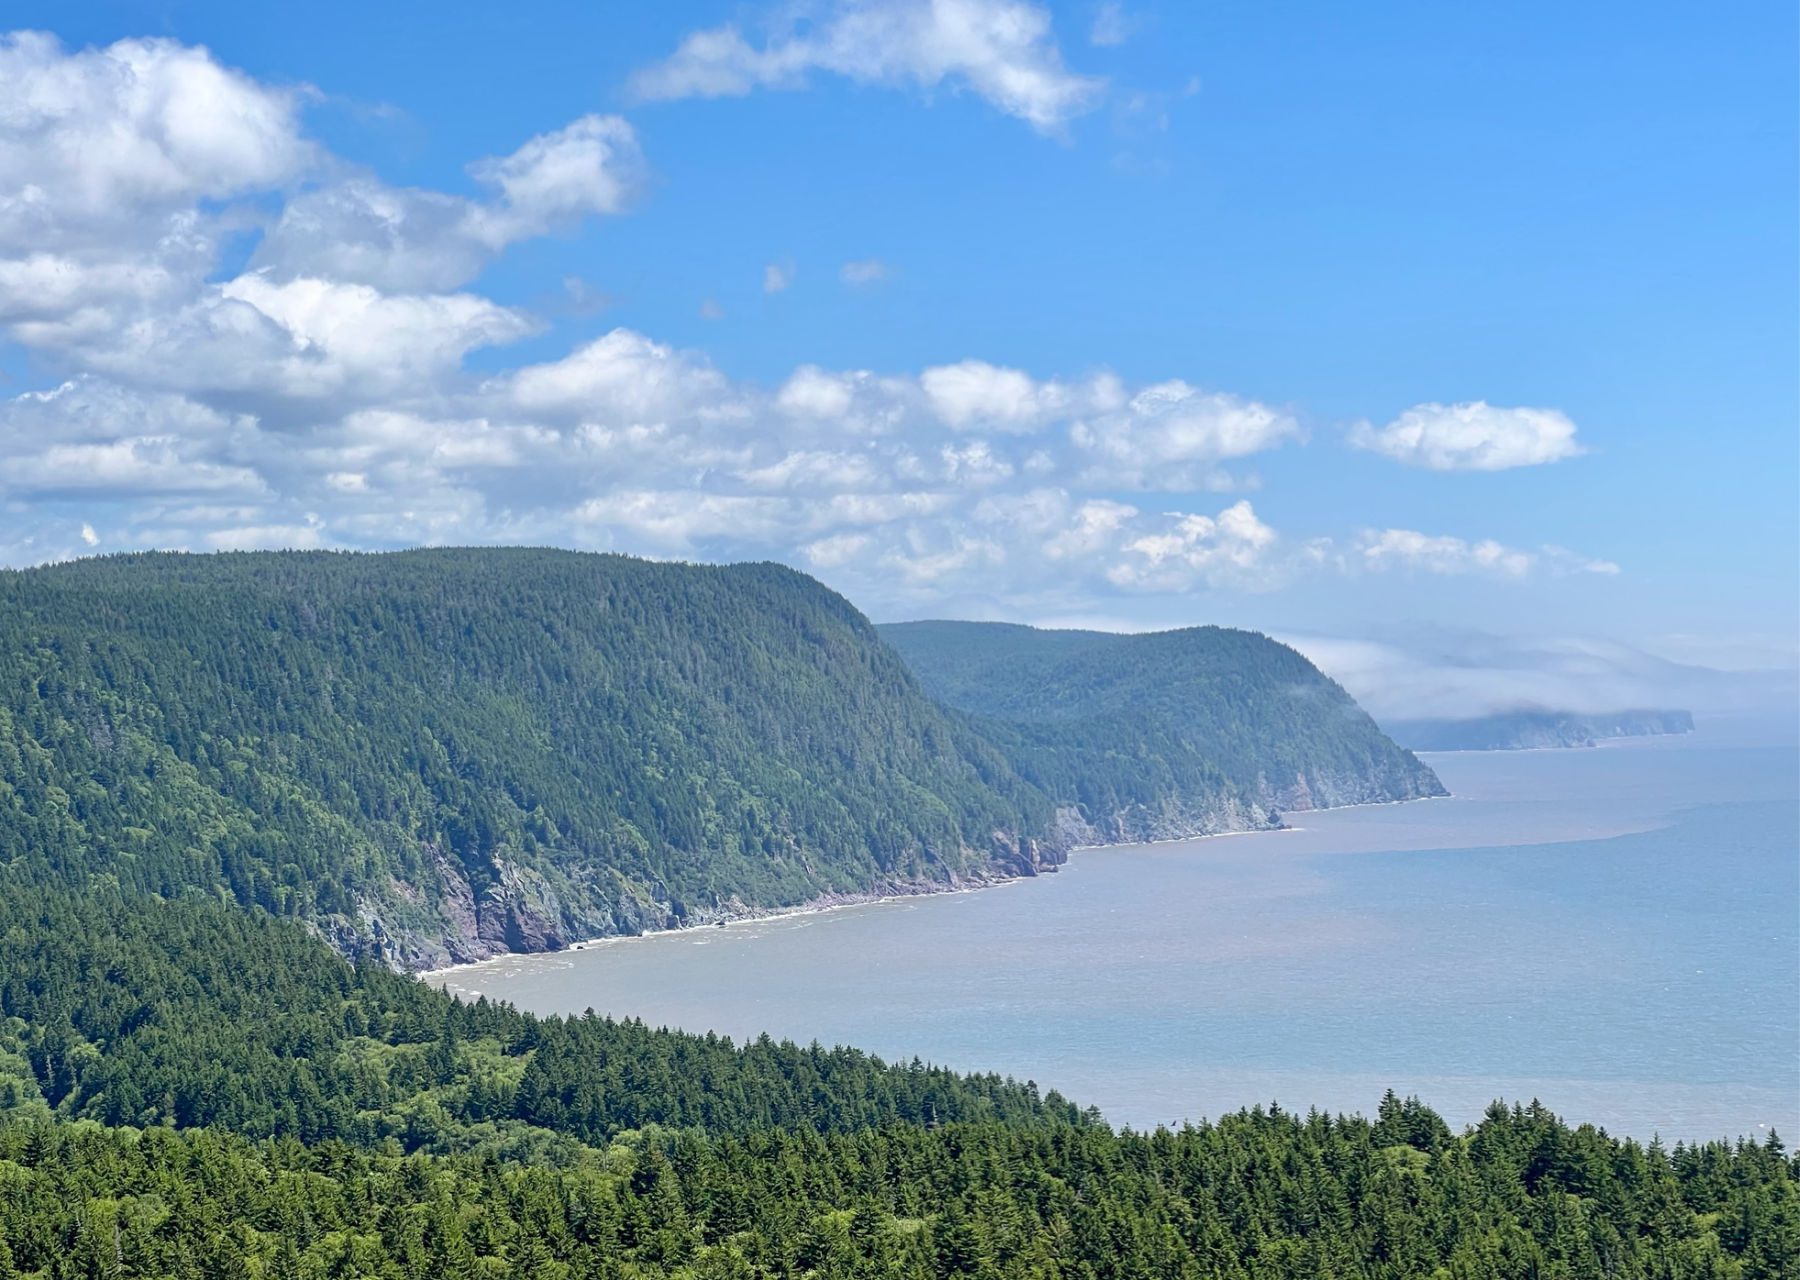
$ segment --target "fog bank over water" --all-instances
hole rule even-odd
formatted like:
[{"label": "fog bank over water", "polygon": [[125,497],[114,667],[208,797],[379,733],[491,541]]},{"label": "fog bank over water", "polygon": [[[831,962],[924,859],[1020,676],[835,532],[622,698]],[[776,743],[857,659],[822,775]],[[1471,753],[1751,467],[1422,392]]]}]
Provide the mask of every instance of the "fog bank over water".
[{"label": "fog bank over water", "polygon": [[1784,717],[1792,726],[1800,682],[1790,654],[1786,666],[1770,660],[1781,655],[1759,652],[1750,656],[1769,665],[1733,668],[1677,662],[1617,641],[1586,637],[1509,637],[1475,631],[1409,627],[1373,632],[1361,637],[1282,632],[1275,637],[1299,650],[1358,699],[1376,719],[1464,718],[1532,709],[1591,714],[1645,708],[1680,708],[1699,715]]}]

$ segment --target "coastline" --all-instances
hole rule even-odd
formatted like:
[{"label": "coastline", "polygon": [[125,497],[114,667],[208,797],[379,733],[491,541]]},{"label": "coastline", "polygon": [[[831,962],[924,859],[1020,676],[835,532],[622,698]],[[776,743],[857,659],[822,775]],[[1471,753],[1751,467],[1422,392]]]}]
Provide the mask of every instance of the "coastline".
[{"label": "coastline", "polygon": [[1025,882],[1037,877],[1014,875],[938,887],[924,884],[905,891],[827,893],[793,906],[766,908],[748,908],[726,913],[705,922],[648,929],[638,934],[610,934],[578,940],[556,950],[503,952],[480,960],[414,972],[413,977],[434,982],[452,975],[512,961],[542,959],[654,938],[732,928],[770,920],[819,915],[876,904],[904,902],[915,898],[968,893]]},{"label": "coastline", "polygon": [[[871,905],[901,902],[916,898],[971,893],[1023,883],[1058,872],[1059,868],[1033,875],[1007,875],[943,885],[921,882],[904,890],[828,893],[788,907],[748,908],[724,913],[703,923],[649,929],[637,934],[609,934],[575,941],[555,951],[506,951],[480,960],[413,972],[416,978],[441,986],[454,975],[518,960],[540,960],[613,945],[786,918],[819,915]],[[1155,840],[1077,845],[1069,849],[1069,857],[1086,852],[1163,846],[1238,837],[1269,836],[1306,831],[1303,826],[1285,824],[1274,828],[1250,828]],[[1367,802],[1298,811],[1305,813],[1340,812],[1356,809],[1387,807],[1454,798],[1449,794]]]}]

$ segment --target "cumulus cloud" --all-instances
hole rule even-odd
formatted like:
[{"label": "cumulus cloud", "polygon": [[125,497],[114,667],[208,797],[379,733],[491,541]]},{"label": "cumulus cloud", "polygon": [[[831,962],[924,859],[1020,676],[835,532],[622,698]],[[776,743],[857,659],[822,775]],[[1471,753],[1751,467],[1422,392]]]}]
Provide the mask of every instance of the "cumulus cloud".
[{"label": "cumulus cloud", "polygon": [[275,413],[278,400],[322,402],[340,409],[433,386],[458,369],[463,356],[475,348],[512,341],[536,330],[531,317],[473,294],[392,296],[368,286],[307,277],[280,281],[256,273],[202,288],[189,302],[169,310],[89,325],[79,322],[21,324],[13,331],[29,345],[53,352],[58,358],[125,383],[176,390],[199,397],[224,396]]},{"label": "cumulus cloud", "polygon": [[1090,482],[1146,489],[1231,488],[1231,479],[1218,471],[1218,464],[1274,448],[1301,435],[1297,419],[1275,407],[1223,393],[1205,392],[1178,379],[1159,383],[1131,394],[1114,380],[1098,380],[1092,392],[1095,411],[1075,424],[1070,440],[1091,459],[1085,473]]},{"label": "cumulus cloud", "polygon": [[[0,330],[56,368],[279,415],[276,401],[308,402],[307,416],[344,411],[386,397],[440,393],[470,350],[516,340],[538,329],[534,317],[473,294],[449,291],[511,242],[628,206],[641,180],[642,159],[629,126],[617,117],[589,116],[529,140],[510,155],[475,162],[469,172],[491,195],[481,202],[436,192],[389,188],[370,176],[354,174],[301,134],[299,116],[307,91],[269,86],[219,64],[207,50],[161,40],[131,40],[70,53],[49,37],[26,34],[0,38]],[[248,270],[221,280],[217,268],[226,237],[265,228]]]},{"label": "cumulus cloud", "polygon": [[316,151],[298,132],[298,92],[262,84],[218,64],[207,50],[166,40],[123,40],[103,48],[66,52],[52,36],[28,32],[0,36],[0,244],[113,243],[119,234],[132,232],[145,212],[184,210],[199,200],[221,200],[282,184],[312,163]]},{"label": "cumulus cloud", "polygon": [[1184,590],[1197,583],[1267,588],[1278,584],[1275,575],[1282,571],[1270,563],[1270,553],[1279,541],[1274,530],[1259,519],[1248,501],[1239,501],[1213,516],[1201,514],[1172,514],[1163,530],[1140,535],[1125,544],[1126,558],[1109,570],[1108,577],[1117,585],[1139,589]]},{"label": "cumulus cloud", "polygon": [[813,72],[827,72],[865,83],[914,86],[928,92],[944,85],[973,91],[1002,112],[1025,121],[1041,132],[1054,133],[1098,102],[1104,82],[1068,71],[1052,31],[1049,11],[1025,0],[837,0],[817,22],[789,25],[758,46],[731,25],[691,33],[667,60],[642,69],[632,79],[632,90],[641,101],[742,95],[759,88],[802,88]]},{"label": "cumulus cloud", "polygon": [[865,435],[884,435],[901,427],[918,409],[919,398],[913,385],[904,378],[881,376],[866,370],[828,371],[814,365],[802,365],[782,385],[776,396],[776,405],[795,421]]},{"label": "cumulus cloud", "polygon": [[767,294],[774,294],[782,292],[789,288],[793,282],[795,271],[792,263],[772,263],[765,265],[763,276],[763,291]]},{"label": "cumulus cloud", "polygon": [[277,277],[307,274],[366,283],[397,292],[441,291],[466,283],[509,244],[577,224],[584,216],[625,212],[643,187],[645,164],[633,129],[621,117],[588,115],[552,132],[533,137],[511,155],[479,161],[469,166],[471,177],[494,192],[491,200],[479,201],[428,190],[389,187],[370,175],[355,174],[325,184],[288,201],[256,251],[250,266]]},{"label": "cumulus cloud", "polygon": [[104,332],[128,316],[173,305],[202,283],[216,260],[222,237],[245,218],[243,199],[293,183],[318,162],[321,152],[299,132],[301,91],[262,84],[217,63],[207,51],[165,40],[132,40],[70,52],[47,34],[0,35],[0,327],[44,335]]},{"label": "cumulus cloud", "polygon": [[966,360],[956,364],[925,369],[919,381],[931,408],[941,421],[955,429],[983,426],[1004,431],[1024,431],[1034,429],[1071,402],[1071,394],[1056,382],[1042,383],[1019,370],[999,367],[980,360]]},{"label": "cumulus cloud", "polygon": [[1404,464],[1440,471],[1494,471],[1556,462],[1584,452],[1576,440],[1576,426],[1566,415],[1551,409],[1499,407],[1476,401],[1451,405],[1428,403],[1413,407],[1382,428],[1362,422],[1353,428],[1349,437],[1352,446],[1377,452]]},{"label": "cumulus cloud", "polygon": [[488,392],[525,411],[555,418],[616,426],[664,422],[692,413],[696,418],[715,417],[728,409],[732,391],[726,379],[701,360],[625,328],[617,328],[557,360],[528,366],[488,384]]}]

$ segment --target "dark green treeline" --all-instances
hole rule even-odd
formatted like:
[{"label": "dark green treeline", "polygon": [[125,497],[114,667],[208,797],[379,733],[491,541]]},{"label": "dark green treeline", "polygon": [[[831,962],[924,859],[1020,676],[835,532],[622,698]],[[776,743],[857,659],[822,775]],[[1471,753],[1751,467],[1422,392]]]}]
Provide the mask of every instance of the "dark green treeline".
[{"label": "dark green treeline", "polygon": [[351,966],[293,924],[214,904],[6,889],[0,909],[0,1277],[394,1277],[990,1277],[1507,1278],[1792,1277],[1800,1263],[1800,1168],[1776,1142],[1650,1147],[1565,1125],[1539,1108],[1496,1108],[1460,1136],[1420,1104],[1388,1097],[1372,1121],[1255,1110],[1180,1131],[1122,1135],[1032,1085],[881,1062],[853,1051],[730,1042],[597,1019],[538,1019],[486,1002],[469,1005],[378,966]]}]

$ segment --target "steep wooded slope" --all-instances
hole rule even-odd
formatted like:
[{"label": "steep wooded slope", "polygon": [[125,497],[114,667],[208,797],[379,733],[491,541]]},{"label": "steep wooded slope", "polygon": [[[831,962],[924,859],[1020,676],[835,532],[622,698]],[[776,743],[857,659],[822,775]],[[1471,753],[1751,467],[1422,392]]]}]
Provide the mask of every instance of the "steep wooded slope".
[{"label": "steep wooded slope", "polygon": [[1074,839],[1097,840],[1166,838],[1266,825],[1281,811],[1442,795],[1443,789],[1433,772],[1391,741],[1344,691],[1296,651],[1256,633],[1212,627],[1133,635],[1045,630],[1002,624],[936,621],[883,625],[881,636],[902,654],[930,694],[965,713],[981,734],[1003,747],[1016,770],[1062,805]]},{"label": "steep wooded slope", "polygon": [[805,576],[769,563],[707,568],[547,550],[487,549],[365,554],[126,555],[0,575],[0,861],[15,875],[80,886],[99,881],[163,895],[212,893],[319,923],[341,948],[417,966],[709,918],[725,911],[1032,869],[1043,856],[1030,836],[1050,829],[1050,806],[979,736],[934,705],[852,605]]}]

